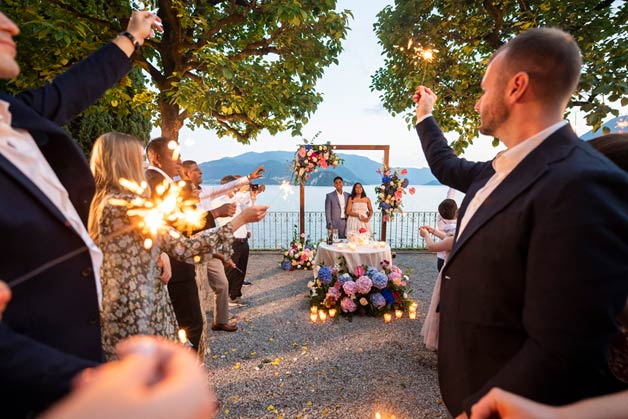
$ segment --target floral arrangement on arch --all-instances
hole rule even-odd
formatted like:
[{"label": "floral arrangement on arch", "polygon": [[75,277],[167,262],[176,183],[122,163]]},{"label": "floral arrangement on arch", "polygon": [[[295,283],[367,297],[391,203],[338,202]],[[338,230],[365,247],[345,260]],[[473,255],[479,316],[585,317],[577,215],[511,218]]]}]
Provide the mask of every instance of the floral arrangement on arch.
[{"label": "floral arrangement on arch", "polygon": [[[392,169],[385,166],[376,172],[382,176],[381,185],[375,188],[376,198],[376,203],[378,207],[383,213],[383,221],[386,222],[394,219],[394,213],[402,213],[402,198],[410,181],[402,176],[407,175],[407,169]],[[415,193],[415,187],[410,187],[408,191],[411,195]]]},{"label": "floral arrangement on arch", "polygon": [[315,257],[317,245],[312,243],[303,233],[299,234],[296,224],[293,231],[293,238],[288,249],[283,251],[283,259],[280,265],[282,269],[291,271],[294,270],[310,270],[313,266],[313,261]]},{"label": "floral arrangement on arch", "polygon": [[[325,169],[329,167],[338,167],[344,160],[334,153],[333,147],[330,142],[320,145],[311,144],[305,139],[305,144],[301,145],[295,153],[292,170],[293,176],[293,181],[295,185],[302,183],[305,184],[311,174],[317,171],[318,167]],[[317,134],[312,141],[319,135]]]},{"label": "floral arrangement on arch", "polygon": [[340,313],[347,316],[358,314],[374,316],[379,316],[398,309],[405,310],[415,302],[407,296],[413,291],[407,288],[409,277],[403,274],[402,270],[384,259],[379,269],[372,266],[358,265],[352,273],[345,271],[343,262],[337,267],[320,266],[316,275],[316,279],[308,283],[310,306],[316,306],[321,309],[338,308]]}]

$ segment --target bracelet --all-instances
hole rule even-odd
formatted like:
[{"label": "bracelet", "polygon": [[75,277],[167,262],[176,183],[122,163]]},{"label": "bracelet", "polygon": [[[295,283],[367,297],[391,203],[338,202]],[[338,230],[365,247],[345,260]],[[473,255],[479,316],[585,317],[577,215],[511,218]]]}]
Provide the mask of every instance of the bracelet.
[{"label": "bracelet", "polygon": [[134,46],[135,51],[137,51],[139,50],[141,46],[138,40],[136,39],[134,35],[127,31],[124,31],[119,33],[119,35],[127,38],[131,41]]}]

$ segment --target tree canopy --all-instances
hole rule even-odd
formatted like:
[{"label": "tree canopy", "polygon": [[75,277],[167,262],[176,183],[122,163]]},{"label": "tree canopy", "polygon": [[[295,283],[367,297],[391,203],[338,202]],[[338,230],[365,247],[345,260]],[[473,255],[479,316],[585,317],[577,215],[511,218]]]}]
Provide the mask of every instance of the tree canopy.
[{"label": "tree canopy", "polygon": [[43,2],[36,0],[3,0],[3,10],[19,24],[22,30],[19,41],[19,60],[28,71],[12,85],[15,89],[40,85],[42,79],[49,79],[89,53],[124,29],[132,8],[138,10],[158,9],[158,16],[162,19],[164,33],[146,42],[134,59],[149,77],[139,87],[126,78],[121,84],[132,89],[114,89],[102,100],[117,117],[134,109],[143,109],[162,130],[162,134],[178,140],[179,130],[185,125],[213,130],[219,135],[229,135],[246,144],[265,128],[271,133],[288,130],[297,135],[323,98],[314,87],[327,66],[337,62],[348,27],[349,10],[335,11],[336,0],[160,0],[156,1],[114,0],[108,2],[59,0]]},{"label": "tree canopy", "polygon": [[[384,107],[393,114],[405,113],[410,126],[414,116],[414,107],[411,97],[417,85],[424,84],[432,88],[439,96],[435,111],[439,116],[439,123],[445,131],[455,131],[460,135],[453,145],[456,152],[461,152],[478,135],[479,117],[473,106],[481,93],[480,82],[488,60],[494,51],[517,34],[533,27],[544,26],[559,27],[573,35],[582,50],[584,64],[579,86],[569,105],[568,112],[578,108],[583,113],[587,123],[597,129],[609,114],[618,116],[620,106],[628,106],[628,4],[621,2],[590,0],[563,1],[555,0],[493,0],[466,2],[451,0],[397,0],[394,6],[388,6],[380,12],[374,27],[384,51],[385,64],[373,75],[371,89],[380,91]],[[427,52],[433,51],[432,62]]]}]

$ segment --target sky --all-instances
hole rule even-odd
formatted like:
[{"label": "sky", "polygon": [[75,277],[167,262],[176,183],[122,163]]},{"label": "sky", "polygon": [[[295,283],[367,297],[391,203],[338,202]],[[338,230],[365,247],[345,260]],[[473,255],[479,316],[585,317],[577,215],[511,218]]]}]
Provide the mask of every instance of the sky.
[{"label": "sky", "polygon": [[[370,92],[371,77],[384,62],[377,39],[372,27],[378,12],[393,1],[379,0],[338,0],[337,10],[350,9],[355,17],[349,21],[350,29],[343,44],[344,49],[339,58],[339,64],[330,66],[317,84],[317,89],[323,94],[323,101],[302,131],[302,136],[292,137],[289,132],[272,135],[265,131],[248,145],[244,145],[229,137],[218,138],[215,133],[201,129],[191,130],[184,128],[180,131],[181,152],[183,159],[192,159],[201,162],[234,156],[252,151],[258,152],[279,150],[296,151],[303,138],[310,139],[321,132],[316,142],[349,145],[390,145],[390,166],[395,167],[428,167],[419,145],[418,136],[414,130],[409,130],[402,116],[392,117],[383,107],[376,91]],[[481,136],[462,155],[469,160],[483,161],[492,159],[503,146],[496,148],[491,145],[492,138]],[[376,161],[382,161],[382,151],[342,151],[347,153],[364,155]],[[575,125],[576,133],[581,134],[587,131],[587,127]],[[572,123],[578,120],[578,115],[575,111]],[[157,128],[152,134],[156,136],[161,135]],[[455,134],[449,135],[450,139],[456,138]]]}]

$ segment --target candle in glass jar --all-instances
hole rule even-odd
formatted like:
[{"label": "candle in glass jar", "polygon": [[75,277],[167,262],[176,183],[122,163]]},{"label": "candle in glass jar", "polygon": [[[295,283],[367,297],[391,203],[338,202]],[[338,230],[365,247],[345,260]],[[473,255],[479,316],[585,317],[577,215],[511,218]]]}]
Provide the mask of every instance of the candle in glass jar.
[{"label": "candle in glass jar", "polygon": [[318,312],[318,307],[316,306],[311,306],[310,309],[311,314],[317,314]]},{"label": "candle in glass jar", "polygon": [[392,319],[392,314],[390,313],[385,313],[384,316],[384,322],[387,323],[391,323]]},{"label": "candle in glass jar", "polygon": [[316,322],[318,318],[318,314],[316,314],[312,313],[311,315],[310,313],[310,320],[314,323]]},{"label": "candle in glass jar", "polygon": [[396,311],[395,309],[395,316],[398,320],[399,319],[403,317],[403,310],[401,310],[397,309]]},{"label": "candle in glass jar", "polygon": [[417,316],[417,315],[416,311],[413,311],[409,312],[409,319],[414,320],[416,320]]},{"label": "candle in glass jar", "polygon": [[329,314],[330,318],[335,318],[337,311],[335,308],[330,308],[329,310]]},{"label": "candle in glass jar", "polygon": [[327,317],[327,313],[323,310],[320,310],[318,313],[320,319],[323,323],[325,321]]}]

